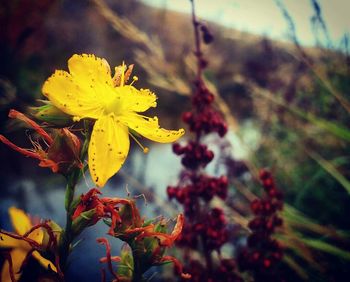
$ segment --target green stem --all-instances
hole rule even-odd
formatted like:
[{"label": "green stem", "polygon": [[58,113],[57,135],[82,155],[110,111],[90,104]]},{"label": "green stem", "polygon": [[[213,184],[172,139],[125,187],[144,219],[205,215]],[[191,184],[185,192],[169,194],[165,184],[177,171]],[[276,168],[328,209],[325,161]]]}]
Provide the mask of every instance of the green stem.
[{"label": "green stem", "polygon": [[73,235],[71,231],[72,225],[72,212],[71,205],[73,201],[74,197],[75,188],[78,181],[79,180],[80,172],[79,170],[74,170],[71,174],[68,179],[68,182],[66,187],[65,202],[65,207],[67,212],[66,221],[66,226],[63,234],[62,235],[61,248],[60,253],[61,251],[60,258],[61,267],[63,270],[65,269],[68,256],[69,255],[71,242],[73,241]]},{"label": "green stem", "polygon": [[143,250],[144,248],[142,242],[138,242],[137,244],[136,242],[136,246],[132,246],[132,251],[134,266],[133,273],[133,277],[132,281],[134,282],[138,282],[143,281],[143,266],[140,257],[141,257],[140,250]]},{"label": "green stem", "polygon": [[[61,268],[64,272],[67,264],[67,259],[70,252],[70,248],[71,244],[74,239],[74,234],[72,234],[72,215],[74,211],[72,205],[74,199],[75,189],[78,182],[81,176],[82,176],[83,170],[79,168],[75,168],[67,177],[67,182],[65,196],[66,221],[66,226],[61,238],[60,246],[60,262]],[[81,149],[80,159],[83,164],[87,154],[90,137],[90,126],[88,121],[84,122],[85,132],[85,139],[83,145]]]}]

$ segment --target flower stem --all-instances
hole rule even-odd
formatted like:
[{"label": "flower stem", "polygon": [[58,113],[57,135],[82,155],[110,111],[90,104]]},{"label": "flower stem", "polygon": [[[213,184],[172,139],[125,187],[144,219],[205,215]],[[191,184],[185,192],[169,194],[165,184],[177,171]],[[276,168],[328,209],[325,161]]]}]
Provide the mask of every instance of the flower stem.
[{"label": "flower stem", "polygon": [[73,235],[71,231],[72,223],[72,217],[71,219],[72,214],[71,205],[73,201],[74,197],[75,188],[79,178],[80,171],[75,169],[68,178],[68,180],[66,188],[65,201],[65,205],[67,213],[66,220],[66,226],[61,238],[60,261],[61,267],[64,271],[65,269],[67,260],[70,250],[70,245],[73,239]]},{"label": "flower stem", "polygon": [[136,243],[136,246],[132,246],[132,252],[134,265],[133,276],[132,282],[138,282],[143,281],[143,275],[142,277],[143,272],[143,268],[142,263],[140,259],[140,249],[141,251],[144,247],[141,241],[140,243]]},{"label": "flower stem", "polygon": [[[74,199],[75,189],[77,184],[85,169],[75,168],[67,177],[67,182],[65,196],[66,221],[66,226],[61,238],[60,246],[60,260],[61,270],[65,271],[68,255],[69,257],[71,243],[74,239],[74,234],[72,234],[72,215],[74,211],[72,205]],[[90,126],[88,121],[85,121],[84,125],[85,131],[85,137],[83,145],[81,149],[80,158],[81,162],[84,163],[84,159],[86,158],[91,131]]]},{"label": "flower stem", "polygon": [[201,45],[199,30],[199,23],[197,20],[195,10],[195,5],[194,0],[190,0],[192,9],[192,23],[194,28],[195,44],[195,55],[197,58],[197,80],[200,82],[202,82],[202,67],[201,62],[202,58]]}]

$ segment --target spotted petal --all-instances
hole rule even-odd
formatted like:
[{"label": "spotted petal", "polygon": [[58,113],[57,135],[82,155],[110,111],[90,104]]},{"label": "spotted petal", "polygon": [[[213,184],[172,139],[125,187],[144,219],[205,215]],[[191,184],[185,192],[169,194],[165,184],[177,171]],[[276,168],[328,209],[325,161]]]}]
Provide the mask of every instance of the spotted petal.
[{"label": "spotted petal", "polygon": [[156,104],[157,97],[154,93],[147,89],[143,89],[139,90],[132,86],[124,86],[122,87],[117,87],[116,90],[119,93],[122,100],[123,107],[125,111],[143,112],[147,110],[152,107],[156,107],[157,103]]},{"label": "spotted petal", "polygon": [[113,80],[112,80],[110,67],[108,63],[105,59],[97,57],[92,54],[81,54],[83,55],[74,54],[68,61],[68,67],[70,72],[75,79],[77,83],[82,84],[89,84],[87,85],[98,83],[106,84],[112,86],[113,86]]},{"label": "spotted petal", "polygon": [[100,99],[96,95],[95,89],[93,85],[90,88],[84,84],[77,84],[74,80],[71,74],[61,70],[57,70],[51,77],[47,79],[43,86],[42,91],[45,96],[58,108],[62,111],[70,115],[81,117],[98,118],[101,114],[103,109],[103,105]]},{"label": "spotted petal", "polygon": [[90,173],[95,184],[100,187],[103,187],[108,179],[114,175],[122,166],[128,154],[130,144],[127,127],[120,122],[113,114],[103,116],[95,122],[88,150],[88,158]]},{"label": "spotted petal", "polygon": [[166,143],[173,142],[180,138],[184,133],[184,129],[176,130],[167,130],[159,127],[158,119],[157,117],[151,118],[142,116],[135,113],[130,113],[121,117],[122,122],[126,124],[127,126],[143,136],[153,141],[162,143]]}]

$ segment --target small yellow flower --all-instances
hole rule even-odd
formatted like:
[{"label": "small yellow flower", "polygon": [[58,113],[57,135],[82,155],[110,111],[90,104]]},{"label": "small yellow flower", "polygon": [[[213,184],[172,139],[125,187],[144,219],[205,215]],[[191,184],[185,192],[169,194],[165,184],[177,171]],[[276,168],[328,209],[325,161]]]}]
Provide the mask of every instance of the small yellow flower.
[{"label": "small yellow flower", "polygon": [[[1,234],[0,243],[0,248],[11,248],[10,254],[13,266],[13,272],[15,276],[16,281],[18,281],[21,275],[20,271],[21,267],[27,256],[29,252],[33,249],[27,241],[13,238],[5,234]],[[10,217],[13,227],[15,231],[18,235],[23,235],[27,232],[32,228],[32,224],[30,219],[22,210],[12,207],[9,210]],[[40,264],[46,268],[50,268],[57,272],[57,270],[54,264],[40,255],[39,251],[33,251],[32,256],[38,260]],[[43,241],[44,235],[43,231],[39,228],[29,234],[28,238],[36,242],[41,245]],[[2,269],[0,281],[5,282],[11,282],[10,270],[8,261],[5,261]]]},{"label": "small yellow flower", "polygon": [[[129,139],[130,129],[151,140],[163,143],[174,142],[184,134],[184,130],[166,130],[159,127],[157,116],[152,118],[137,114],[156,106],[156,95],[147,89],[136,89],[132,84],[137,81],[137,77],[133,77],[133,82],[129,85],[125,85],[130,75],[132,67],[127,70],[124,64],[115,68],[115,74],[112,78],[110,67],[105,59],[86,54],[78,55],[74,54],[68,61],[69,72],[58,70],[44,83],[42,91],[52,104],[67,114],[72,115],[75,122],[83,118],[88,118],[96,120],[92,133],[88,151],[88,160],[91,177],[97,186],[103,187],[109,178],[113,176],[122,166],[128,154],[130,143]],[[148,148],[144,148],[145,153]]]}]

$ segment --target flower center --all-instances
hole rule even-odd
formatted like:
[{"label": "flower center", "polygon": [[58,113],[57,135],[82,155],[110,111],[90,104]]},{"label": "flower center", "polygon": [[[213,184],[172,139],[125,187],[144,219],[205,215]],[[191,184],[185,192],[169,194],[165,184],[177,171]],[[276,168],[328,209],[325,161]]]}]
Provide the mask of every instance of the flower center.
[{"label": "flower center", "polygon": [[113,113],[116,115],[120,115],[122,112],[122,105],[123,105],[121,97],[119,95],[114,97],[107,103],[106,104],[105,109],[105,113],[108,114]]},{"label": "flower center", "polygon": [[108,101],[106,101],[105,108],[105,113],[108,114],[112,113],[116,115],[116,116],[120,116],[125,109],[125,93],[125,89],[122,88],[124,87],[115,87],[113,93]]}]

